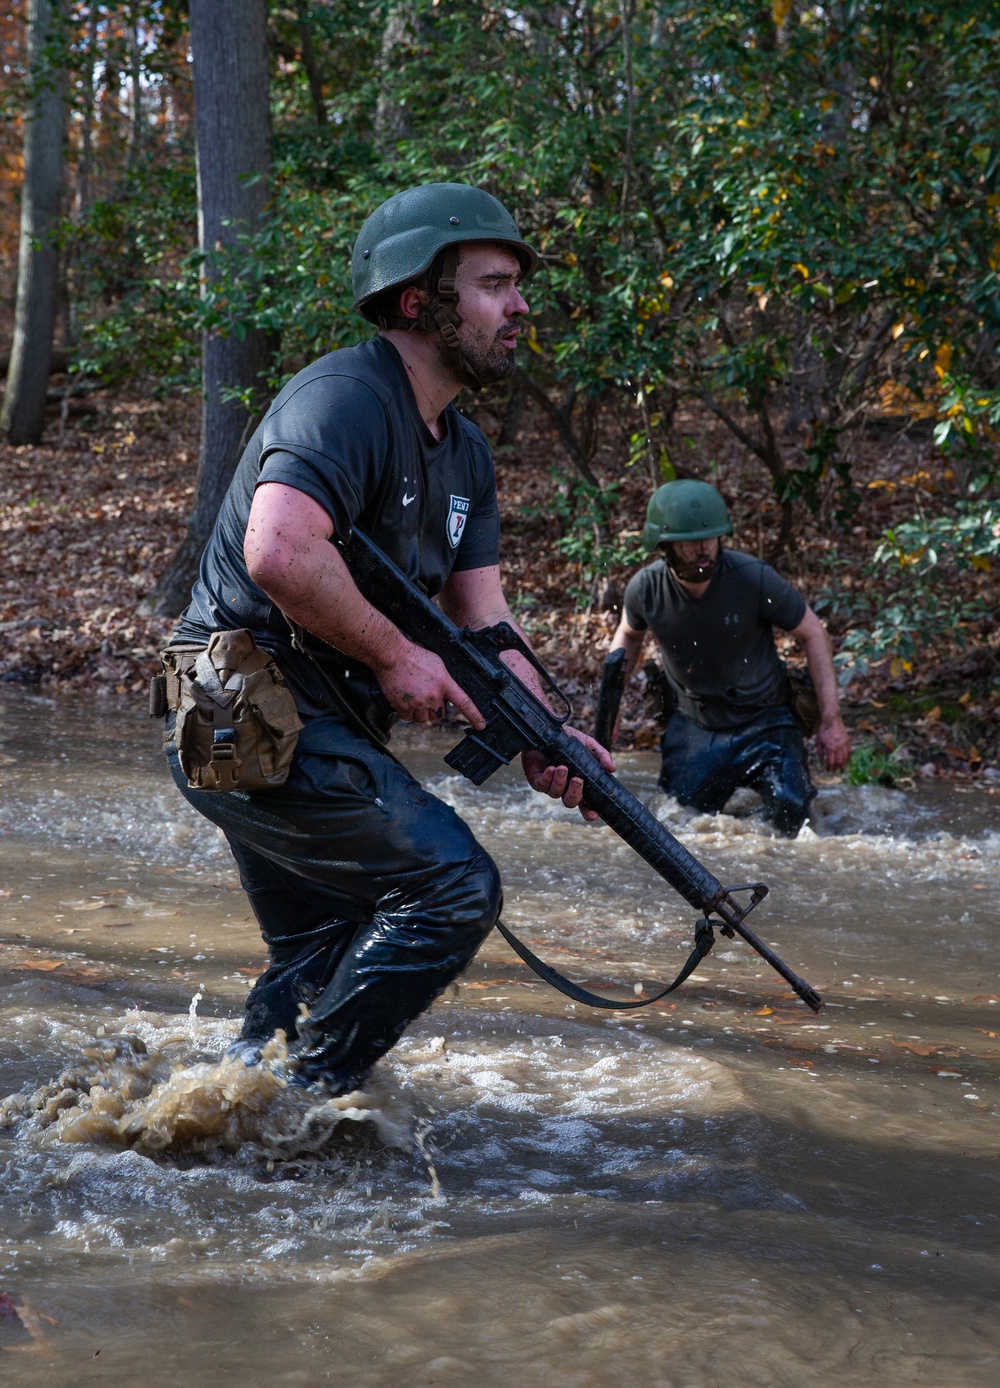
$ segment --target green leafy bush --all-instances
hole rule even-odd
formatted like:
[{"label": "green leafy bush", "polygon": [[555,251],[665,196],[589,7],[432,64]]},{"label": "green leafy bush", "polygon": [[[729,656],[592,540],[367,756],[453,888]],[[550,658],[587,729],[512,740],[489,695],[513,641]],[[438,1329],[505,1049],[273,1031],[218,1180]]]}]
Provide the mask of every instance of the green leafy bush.
[{"label": "green leafy bush", "polygon": [[94,202],[80,220],[64,223],[77,350],[76,370],[112,381],[143,375],[163,390],[175,385],[193,386],[199,381],[199,325],[198,276],[200,261],[196,251],[197,205],[193,161],[189,158],[149,163],[133,171],[114,192]]},{"label": "green leafy bush", "polygon": [[842,684],[888,659],[897,675],[910,671],[928,652],[948,641],[963,649],[981,626],[995,617],[993,565],[1000,556],[1000,503],[962,499],[947,514],[930,516],[920,512],[884,533],[862,575],[847,588],[842,577],[825,587],[814,602],[816,610],[848,628],[836,657]]},{"label": "green leafy bush", "polygon": [[867,743],[855,747],[842,777],[851,786],[874,784],[893,788],[913,776],[914,767],[908,758],[879,745]]}]

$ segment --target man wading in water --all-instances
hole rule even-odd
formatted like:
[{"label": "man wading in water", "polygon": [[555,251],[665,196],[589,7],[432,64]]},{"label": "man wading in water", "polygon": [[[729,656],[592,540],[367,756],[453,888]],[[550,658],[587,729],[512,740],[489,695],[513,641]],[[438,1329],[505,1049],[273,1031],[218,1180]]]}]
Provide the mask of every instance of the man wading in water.
[{"label": "man wading in water", "polygon": [[809,777],[803,732],[791,706],[788,674],[774,647],[773,628],[784,629],[804,647],[817,705],[816,746],[828,769],[842,769],[850,755],[850,740],[840,714],[836,678],[824,626],[799,593],[767,565],[750,556],[723,550],[720,538],[733,532],[724,500],[710,483],[679,479],[658,488],[649,502],[642,544],[649,551],[663,550],[665,555],[633,576],[626,589],[623,614],[610,649],[625,649],[625,678],[635,669],[647,631],[651,631],[659,647],[674,708],[662,740],[661,788],[682,803],[710,813],[720,812],[737,787],[749,786],[762,796],[765,817],[784,835],[794,836],[804,824],[815,790]]},{"label": "man wading in water", "polygon": [[[462,184],[433,184],[405,191],[378,207],[359,232],[352,263],[355,306],[380,332],[359,346],[325,356],[298,374],[275,399],[241,459],[202,560],[199,580],[164,657],[169,765],[180,790],[227,838],[269,951],[269,965],[249,994],[237,1052],[252,1062],[277,1028],[286,1031],[298,1082],[319,1082],[333,1095],[355,1088],[409,1025],[466,966],[498,918],[502,897],[496,867],[458,815],[420,787],[384,747],[396,717],[424,724],[442,718],[449,703],[480,729],[484,721],[437,656],[411,642],[361,596],[330,537],[360,528],[461,627],[512,621],[501,587],[498,563],[499,522],[493,462],[485,438],[450,404],[464,385],[474,389],[512,375],[520,321],[528,309],[518,287],[537,261],[506,209],[488,193]],[[258,753],[264,787],[244,790],[253,758],[241,742],[246,724],[228,692],[244,677],[290,705],[266,716],[261,737],[289,746],[302,719],[293,757],[278,772],[269,751]],[[521,758],[529,784],[572,808],[581,806],[582,783],[532,751]],[[509,664],[539,694],[538,680],[524,658],[513,653]],[[611,758],[592,739],[576,734],[610,770]]]}]

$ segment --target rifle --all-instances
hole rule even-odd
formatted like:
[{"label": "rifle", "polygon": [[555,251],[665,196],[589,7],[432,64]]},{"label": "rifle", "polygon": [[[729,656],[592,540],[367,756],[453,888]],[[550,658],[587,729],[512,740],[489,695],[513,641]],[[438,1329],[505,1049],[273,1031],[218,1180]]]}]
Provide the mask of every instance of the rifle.
[{"label": "rifle", "polygon": [[607,749],[611,751],[614,728],[625,686],[625,663],[626,653],[623,647],[610,653],[605,657],[595,720],[594,739]]},{"label": "rifle", "polygon": [[[506,621],[481,630],[460,629],[367,537],[355,528],[349,539],[335,538],[360,592],[412,641],[437,654],[456,683],[467,693],[486,721],[484,730],[470,729],[443,760],[478,786],[524,750],[534,749],[584,782],[586,803],[703,917],[696,925],[696,948],[668,992],[680,984],[714,945],[713,924],[728,938],[738,933],[815,1012],[823,1005],[820,995],[789,968],[745,923],[746,917],[769,892],[762,883],[726,888],[563,726],[572,713],[570,703],[517,632]],[[526,659],[565,707],[564,715],[558,717],[500,659],[504,651],[516,651]],[[551,983],[593,1005],[619,1009],[631,1004],[601,999],[563,981],[501,926],[504,937]],[[742,906],[732,894],[750,891],[750,901]]]}]

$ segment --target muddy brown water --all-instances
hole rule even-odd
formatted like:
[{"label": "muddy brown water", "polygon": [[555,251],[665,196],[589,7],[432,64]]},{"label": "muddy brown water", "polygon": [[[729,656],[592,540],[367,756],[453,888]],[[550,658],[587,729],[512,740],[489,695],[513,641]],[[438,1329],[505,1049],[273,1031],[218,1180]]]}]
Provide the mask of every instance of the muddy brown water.
[{"label": "muddy brown water", "polygon": [[[1000,855],[1000,795],[990,788],[822,788],[812,826],[793,844],[776,840],[739,805],[717,819],[685,813],[657,793],[650,754],[623,756],[621,776],[722,881],[770,884],[754,926],[828,1001],[814,1017],[741,942],[722,941],[680,994],[642,1013],[600,1013],[570,1003],[537,981],[494,935],[467,974],[411,1029],[364,1096],[322,1104],[284,1086],[280,1060],[254,1071],[221,1060],[264,952],[221,839],[179,799],[158,760],[155,733],[138,710],[58,702],[11,690],[0,702],[0,893],[0,1384],[343,1385],[504,1384],[614,1388],[623,1381],[677,1388],[870,1384],[961,1388],[999,1383],[1000,990],[995,903]],[[577,979],[627,996],[673,974],[688,951],[692,912],[606,828],[588,826],[504,773],[479,790],[451,776],[440,758],[454,737],[410,734],[400,745],[413,770],[468,818],[504,872],[507,922]]]}]

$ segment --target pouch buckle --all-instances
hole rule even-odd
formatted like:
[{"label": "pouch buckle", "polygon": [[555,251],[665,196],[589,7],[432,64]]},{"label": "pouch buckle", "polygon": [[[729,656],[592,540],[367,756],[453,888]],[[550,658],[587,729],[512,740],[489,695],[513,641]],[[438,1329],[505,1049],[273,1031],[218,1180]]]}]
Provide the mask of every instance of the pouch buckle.
[{"label": "pouch buckle", "polygon": [[237,754],[236,733],[233,727],[214,729],[211,756],[206,772],[215,779],[215,790],[234,790],[239,788],[239,775],[242,762]]}]

